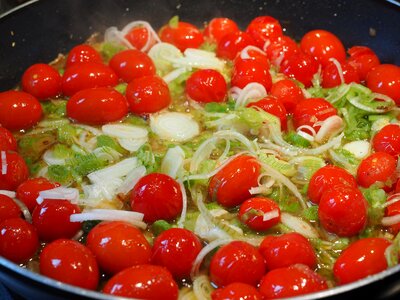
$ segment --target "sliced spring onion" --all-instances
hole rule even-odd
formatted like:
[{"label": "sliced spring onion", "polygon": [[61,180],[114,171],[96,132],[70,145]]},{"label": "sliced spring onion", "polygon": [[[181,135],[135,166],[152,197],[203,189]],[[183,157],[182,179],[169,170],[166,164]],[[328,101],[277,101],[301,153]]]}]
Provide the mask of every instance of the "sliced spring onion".
[{"label": "sliced spring onion", "polygon": [[343,84],[345,83],[345,81],[343,73],[342,67],[338,60],[332,57],[328,60],[330,61],[334,64],[338,71],[339,77],[342,85]]},{"label": "sliced spring onion", "polygon": [[8,166],[7,161],[6,153],[5,151],[1,151],[0,154],[1,152],[0,156],[1,160],[1,174],[3,175],[7,174],[7,170]]},{"label": "sliced spring onion", "polygon": [[7,190],[0,190],[0,194],[5,195],[11,198],[16,198],[16,192]]},{"label": "sliced spring onion", "polygon": [[148,132],[146,128],[139,126],[123,124],[106,124],[108,125],[103,125],[102,128],[103,133],[109,136],[118,138],[129,139],[136,139],[145,138],[148,136]]},{"label": "sliced spring onion", "polygon": [[343,149],[347,150],[348,151],[354,155],[357,159],[362,159],[366,157],[370,154],[371,148],[370,142],[361,140],[362,141],[355,141],[347,143],[344,146],[343,144]]},{"label": "sliced spring onion", "polygon": [[178,183],[181,191],[182,197],[182,210],[181,215],[177,223],[178,228],[184,228],[185,220],[186,222],[187,206],[187,196],[185,188],[182,181],[178,179]]},{"label": "sliced spring onion", "polygon": [[188,68],[207,69],[213,69],[222,72],[225,66],[225,62],[221,59],[217,58],[215,53],[203,50],[197,49],[189,48],[184,51],[184,57],[175,58],[171,60],[172,63],[175,68],[180,68],[184,67]]},{"label": "sliced spring onion", "polygon": [[257,100],[265,97],[267,94],[265,87],[259,83],[255,82],[252,82],[248,84],[242,89],[235,87],[231,88],[230,93],[231,95],[234,99],[236,103],[235,106],[236,109],[240,107],[245,107],[252,100]]},{"label": "sliced spring onion", "polygon": [[252,57],[249,55],[249,51],[253,51],[257,52],[266,56],[266,53],[259,48],[251,45],[247,46],[241,50],[240,54],[240,58],[243,59],[248,59]]},{"label": "sliced spring onion", "polygon": [[143,145],[148,141],[148,137],[144,137],[146,138],[131,139],[127,138],[118,138],[117,140],[121,147],[130,152],[134,152],[136,151]]},{"label": "sliced spring onion", "polygon": [[201,275],[194,278],[193,283],[193,290],[194,294],[197,299],[207,300],[211,300],[211,294],[214,289],[210,282],[210,279],[205,275]]},{"label": "sliced spring onion", "polygon": [[169,148],[162,161],[161,166],[161,172],[168,175],[173,178],[177,178],[177,176],[181,170],[182,170],[185,157],[185,154],[181,147],[177,146],[173,147],[175,148]]},{"label": "sliced spring onion", "polygon": [[146,169],[144,166],[140,166],[130,171],[132,172],[128,173],[126,177],[122,183],[118,188],[116,191],[117,194],[121,193],[125,195],[130,191],[131,191],[136,184],[139,180],[141,178],[145,175],[146,175]]},{"label": "sliced spring onion", "polygon": [[79,197],[79,190],[75,188],[56,187],[56,188],[51,189],[42,191],[39,192],[39,195],[36,200],[37,203],[40,204],[45,200],[51,199],[60,200],[67,200],[71,202],[72,203],[78,203]]},{"label": "sliced spring onion", "polygon": [[400,223],[400,214],[395,214],[397,215],[383,217],[381,221],[382,225],[385,226],[390,226],[395,225],[399,223]]},{"label": "sliced spring onion", "polygon": [[[130,23],[128,23],[120,32],[123,38],[124,37],[134,28],[137,27],[142,27],[146,29],[148,34],[147,35],[147,39],[145,44],[140,50],[139,48],[140,51],[147,52],[150,48],[154,42],[160,43],[161,41],[157,34],[150,24],[146,21],[138,20],[139,21],[134,21]],[[128,40],[128,43],[132,46]]]},{"label": "sliced spring onion", "polygon": [[65,165],[66,161],[65,159],[55,157],[54,154],[54,150],[52,149],[48,149],[43,155],[43,159],[46,163],[48,165]]},{"label": "sliced spring onion", "polygon": [[279,218],[280,214],[279,210],[278,209],[274,209],[274,210],[267,212],[263,214],[263,221],[267,221],[277,218]]},{"label": "sliced spring onion", "polygon": [[318,233],[314,227],[313,227],[307,222],[298,217],[297,217],[285,212],[281,212],[281,222],[286,226],[308,238],[317,238],[319,237]]},{"label": "sliced spring onion", "polygon": [[330,137],[335,135],[342,131],[344,123],[342,118],[336,115],[334,115],[329,117],[323,121],[315,123],[314,126],[321,126],[318,132],[315,137],[315,141],[319,143],[323,142],[329,139]]},{"label": "sliced spring onion", "polygon": [[96,183],[96,182],[100,183],[108,181],[111,178],[119,178],[125,176],[131,171],[138,166],[138,159],[135,157],[130,157],[132,158],[127,158],[119,162],[118,163],[102,169],[91,173],[87,175],[91,182]]}]

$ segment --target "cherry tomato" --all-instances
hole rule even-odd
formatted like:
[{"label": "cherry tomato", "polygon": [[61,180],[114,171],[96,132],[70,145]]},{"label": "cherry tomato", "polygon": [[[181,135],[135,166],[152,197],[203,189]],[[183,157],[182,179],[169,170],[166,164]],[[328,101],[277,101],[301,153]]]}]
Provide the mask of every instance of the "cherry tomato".
[{"label": "cherry tomato", "polygon": [[189,23],[179,21],[176,26],[166,25],[160,29],[159,34],[161,41],[172,44],[182,51],[182,52],[188,48],[198,48],[204,41],[203,35],[197,27]]},{"label": "cherry tomato", "polygon": [[119,77],[126,82],[129,82],[136,78],[147,76],[155,75],[156,71],[155,66],[151,58],[147,54],[135,49],[127,49],[129,50],[122,51],[114,55],[110,60],[109,65]]},{"label": "cherry tomato", "polygon": [[266,42],[272,39],[279,37],[283,35],[282,28],[279,21],[270,16],[260,16],[253,19],[249,24],[246,31],[254,40],[257,46],[261,49],[263,49]]},{"label": "cherry tomato", "polygon": [[7,151],[7,150],[12,151],[17,151],[17,144],[16,140],[13,135],[9,130],[5,128],[0,126],[0,150]]},{"label": "cherry tomato", "polygon": [[329,64],[331,58],[335,59],[341,63],[345,62],[346,58],[346,54],[345,49],[342,43],[339,38],[332,33],[324,30],[314,30],[309,32],[304,35],[300,42],[300,46],[303,51],[308,54],[314,57],[323,67]]},{"label": "cherry tomato", "polygon": [[137,265],[124,270],[112,277],[106,284],[103,289],[103,293],[107,294],[138,299],[159,300],[157,299],[170,300],[177,300],[179,289],[171,274],[163,267],[151,265]]},{"label": "cherry tomato", "polygon": [[53,279],[69,284],[87,289],[94,290],[96,289],[99,281],[99,272],[96,260],[92,252],[88,248],[76,241],[65,239],[59,239],[48,244],[44,247],[40,255],[40,273]]},{"label": "cherry tomato", "polygon": [[255,45],[254,40],[247,33],[240,31],[233,31],[235,32],[228,33],[222,37],[218,43],[216,53],[218,57],[226,59],[232,60],[236,57],[238,53],[246,47],[251,45]]},{"label": "cherry tomato", "polygon": [[192,267],[195,260],[202,247],[201,243],[195,234],[187,229],[177,228],[171,228],[161,233],[154,241],[152,252],[152,263],[154,264],[163,266],[167,268],[175,278],[180,279],[189,278]]},{"label": "cherry tomato", "polygon": [[101,87],[97,88],[92,88],[79,91],[72,96],[67,103],[66,109],[68,117],[80,123],[92,125],[101,125],[120,120],[124,118],[127,114],[129,109],[128,102],[124,96],[113,88],[105,87]]},{"label": "cherry tomato", "polygon": [[1,194],[0,195],[0,222],[1,222],[7,219],[21,217],[22,212],[20,208],[13,199],[5,195]]},{"label": "cherry tomato", "polygon": [[333,188],[336,186],[342,186],[352,188],[357,188],[357,183],[353,175],[349,174],[345,169],[332,165],[326,165],[315,172],[311,178],[308,187],[307,194],[311,202],[318,204],[322,195],[324,192]]},{"label": "cherry tomato", "polygon": [[102,63],[102,59],[101,56],[92,46],[84,44],[83,44],[75,46],[71,49],[66,60],[66,68],[68,68],[72,66],[73,65],[84,62],[97,63]]},{"label": "cherry tomato", "polygon": [[279,118],[280,120],[281,130],[286,132],[287,128],[287,116],[286,118],[287,113],[285,107],[281,101],[272,96],[267,96],[262,99],[255,102],[252,102],[247,105],[247,107],[258,107],[267,112]]},{"label": "cherry tomato", "polygon": [[293,80],[287,79],[282,80],[278,81],[273,84],[270,91],[270,95],[276,97],[284,106],[288,114],[289,113],[293,113],[296,106],[299,102],[305,99],[305,98],[301,89]]},{"label": "cherry tomato", "polygon": [[[386,207],[386,216],[392,216],[399,215],[400,213],[400,201],[398,201]],[[388,226],[391,233],[395,235],[400,231],[400,223],[398,223]],[[400,180],[398,180],[396,186],[396,193],[399,193],[399,186]]]},{"label": "cherry tomato", "polygon": [[0,222],[0,255],[16,263],[23,263],[32,258],[35,253],[39,247],[39,241],[38,236],[36,230],[33,225],[20,218],[11,218]]},{"label": "cherry tomato", "polygon": [[129,31],[124,37],[128,40],[131,45],[137,49],[140,50],[145,46],[148,40],[149,36],[149,34],[147,28],[143,27],[135,27]]},{"label": "cherry tomato", "polygon": [[9,151],[0,151],[1,172],[0,175],[0,189],[6,190],[10,190],[15,191],[19,185],[27,179],[29,175],[29,171],[27,165],[23,159],[18,153]]},{"label": "cherry tomato", "polygon": [[248,284],[239,282],[235,283],[232,283],[223,288],[220,288],[212,292],[211,297],[212,300],[262,300],[263,296],[258,292],[256,288]]},{"label": "cherry tomato", "polygon": [[269,44],[265,50],[269,59],[274,66],[280,66],[282,62],[286,59],[299,52],[299,48],[295,41],[290,38],[291,37],[285,36],[281,36],[277,38],[272,40],[271,40]]},{"label": "cherry tomato", "polygon": [[347,51],[350,56],[348,59],[348,63],[354,67],[357,71],[359,75],[360,80],[364,81],[369,71],[373,68],[379,65],[380,63],[378,56],[370,48],[363,46],[354,46]]},{"label": "cherry tomato", "polygon": [[[342,84],[338,68],[333,62],[329,62],[323,69],[322,74],[322,87],[327,88],[332,88],[338,86]],[[345,62],[340,64],[341,66],[343,76],[344,80],[344,83],[348,84],[353,82],[360,83],[360,79],[357,70],[350,64]]]},{"label": "cherry tomato", "polygon": [[115,274],[126,268],[137,265],[149,263],[151,258],[151,247],[140,230],[128,223],[117,221],[112,222],[103,222],[95,226],[88,234],[86,242],[87,247],[93,252],[101,269],[110,274]]},{"label": "cherry tomato", "polygon": [[380,272],[384,270],[388,267],[385,255],[386,248],[391,245],[391,242],[383,238],[364,238],[353,243],[341,253],[334,265],[333,272],[339,284],[346,284]]},{"label": "cherry tomato", "polygon": [[171,102],[171,98],[168,86],[163,79],[155,75],[153,76],[147,76],[135,79],[127,85],[126,94],[127,99],[129,103],[130,109],[131,112],[136,114],[153,113],[160,111],[160,110],[169,106]]},{"label": "cherry tomato", "polygon": [[77,222],[71,222],[70,217],[72,214],[79,213],[80,209],[77,205],[73,204],[67,200],[49,200],[45,199],[42,203],[36,206],[32,215],[32,223],[38,231],[39,236],[42,241],[52,241],[61,238],[72,238],[81,228],[81,223]]},{"label": "cherry tomato", "polygon": [[254,157],[243,155],[235,158],[226,165],[215,175],[211,178],[208,189],[208,192],[210,199],[215,200],[220,204],[227,207],[233,207],[239,205],[251,196],[248,190],[252,187],[258,186],[258,177],[260,174],[261,167]]},{"label": "cherry tomato", "polygon": [[210,277],[211,281],[218,287],[223,287],[231,283],[240,282],[249,284],[253,286],[257,285],[259,281],[266,271],[264,259],[256,247],[242,241],[234,241],[219,248],[212,258],[209,269]]},{"label": "cherry tomato", "polygon": [[133,211],[144,213],[144,221],[151,223],[157,220],[173,220],[182,212],[182,193],[178,182],[166,174],[158,173],[152,173],[141,178],[134,187],[131,193],[131,207]]},{"label": "cherry tomato", "polygon": [[[244,223],[250,228],[257,231],[263,231],[268,229],[272,227],[280,222],[280,211],[279,207],[272,199],[259,197],[253,197],[243,202],[240,207],[238,214],[239,219]],[[276,216],[275,214],[265,220],[264,219],[265,214],[271,213],[276,212]]]},{"label": "cherry tomato", "polygon": [[236,86],[240,88],[244,88],[248,84],[253,82],[257,82],[265,87],[266,91],[270,91],[272,84],[272,80],[271,76],[269,72],[269,67],[268,65],[257,60],[251,59],[242,59],[244,60],[239,60],[235,63],[231,80],[231,85]]},{"label": "cherry tomato", "polygon": [[313,77],[317,73],[319,69],[319,65],[317,61],[311,56],[302,52],[298,52],[290,56],[281,63],[280,71],[284,74],[291,78],[299,81],[304,84],[306,88],[311,86]]},{"label": "cherry tomato", "polygon": [[101,63],[87,62],[81,62],[73,65],[66,70],[63,76],[63,81],[62,86],[63,94],[67,96],[73,96],[77,92],[86,89],[100,87],[110,87],[115,86],[118,82],[118,78],[114,71],[109,67]]},{"label": "cherry tomato", "polygon": [[386,95],[390,97],[395,101],[397,105],[400,105],[400,67],[395,65],[389,64],[382,64],[377,66],[370,70],[366,78],[366,83],[368,88],[370,88],[373,92],[380,93]]},{"label": "cherry tomato", "polygon": [[217,43],[218,44],[222,37],[229,33],[240,31],[236,23],[232,20],[228,18],[213,18],[208,24],[205,28],[204,32],[204,36]]},{"label": "cherry tomato", "polygon": [[29,94],[24,92],[18,91],[11,91],[0,92],[0,125],[9,130],[13,131],[25,129],[29,129],[39,122],[42,116],[42,108],[39,102],[36,98]]},{"label": "cherry tomato", "polygon": [[396,175],[396,168],[397,162],[395,158],[389,154],[385,152],[375,152],[366,158],[362,160],[358,168],[357,173],[357,182],[363,187],[368,187],[375,183],[380,182],[387,186],[391,186],[395,179]]},{"label": "cherry tomato", "polygon": [[210,69],[204,69],[196,71],[190,76],[186,82],[186,93],[189,98],[198,102],[202,102],[206,103],[211,102],[225,102],[227,95],[227,87],[226,82],[223,76],[218,72],[214,70]]},{"label": "cherry tomato", "polygon": [[265,259],[266,265],[268,270],[287,267],[296,264],[302,264],[314,269],[317,264],[317,258],[314,249],[309,240],[300,234],[296,233],[289,233],[279,236],[269,236],[265,237],[260,246],[259,250]]},{"label": "cherry tomato", "polygon": [[384,127],[374,136],[372,140],[373,148],[376,152],[382,151],[380,152],[385,152],[396,157],[400,154],[400,126],[396,124],[389,124]]},{"label": "cherry tomato", "polygon": [[259,288],[260,293],[267,299],[284,298],[297,296],[315,292],[327,289],[328,287],[325,279],[313,271],[307,266],[298,264],[287,267],[275,269],[267,273],[261,280]]},{"label": "cherry tomato", "polygon": [[320,223],[326,230],[339,236],[344,236],[348,237],[353,236],[361,232],[365,227],[367,223],[367,212],[368,204],[361,192],[357,188],[351,187],[346,187],[342,185],[339,185],[324,191],[319,203],[318,212]]}]

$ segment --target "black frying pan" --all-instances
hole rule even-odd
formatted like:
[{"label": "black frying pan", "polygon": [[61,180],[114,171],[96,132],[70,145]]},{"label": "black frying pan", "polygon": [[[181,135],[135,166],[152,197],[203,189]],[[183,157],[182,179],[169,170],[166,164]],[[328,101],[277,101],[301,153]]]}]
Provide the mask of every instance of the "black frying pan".
[{"label": "black frying pan", "polygon": [[[49,62],[60,53],[68,52],[73,46],[84,41],[94,32],[103,32],[108,26],[117,26],[121,28],[130,21],[142,19],[148,21],[157,29],[175,15],[179,15],[182,19],[201,26],[203,22],[217,16],[225,16],[234,19],[243,29],[253,17],[260,15],[271,15],[278,19],[285,28],[287,34],[297,39],[310,30],[319,28],[328,30],[338,35],[347,47],[354,45],[367,45],[376,51],[382,62],[400,64],[400,9],[383,1],[341,0],[332,1],[260,0],[92,0],[42,0],[33,1],[9,14],[0,17],[0,91],[12,88],[19,80],[22,73],[29,65],[38,62]],[[112,297],[70,286],[30,272],[0,257],[0,280],[15,292],[28,299],[123,299]],[[388,270],[355,283],[299,298],[304,299],[333,298],[348,299],[400,298],[400,266]]]}]

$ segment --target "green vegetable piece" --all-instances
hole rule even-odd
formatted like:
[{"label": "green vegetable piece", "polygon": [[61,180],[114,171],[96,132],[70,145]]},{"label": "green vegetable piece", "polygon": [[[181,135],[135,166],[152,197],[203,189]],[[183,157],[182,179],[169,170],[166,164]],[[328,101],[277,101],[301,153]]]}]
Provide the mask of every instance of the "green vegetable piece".
[{"label": "green vegetable piece", "polygon": [[118,142],[113,139],[112,137],[105,135],[100,135],[96,137],[96,146],[97,148],[102,147],[108,147],[113,149],[121,153],[126,153],[126,151],[120,146]]},{"label": "green vegetable piece", "polygon": [[42,110],[43,108],[43,113],[49,118],[53,119],[57,119],[65,117],[66,113],[66,107],[67,101],[65,100],[53,100],[49,101],[41,102]]},{"label": "green vegetable piece", "polygon": [[157,236],[161,234],[162,232],[171,228],[173,227],[166,221],[164,220],[158,220],[151,225],[151,229],[154,235]]},{"label": "green vegetable piece", "polygon": [[188,212],[186,216],[186,219],[184,224],[184,228],[189,230],[194,231],[195,229],[196,222],[198,217],[200,213],[197,211],[193,211],[195,212]]},{"label": "green vegetable piece", "polygon": [[159,154],[155,155],[152,150],[151,146],[149,144],[145,144],[140,147],[136,153],[136,156],[143,166],[145,166],[148,174],[149,173],[156,172],[160,168],[163,155]]},{"label": "green vegetable piece", "polygon": [[318,219],[318,206],[310,206],[310,207],[304,210],[303,213],[303,217],[308,220],[311,221],[317,221]]},{"label": "green vegetable piece", "polygon": [[100,52],[103,57],[103,59],[107,62],[117,53],[127,49],[127,48],[121,45],[119,45],[111,43],[105,42],[107,43],[103,43],[101,47]]},{"label": "green vegetable piece", "polygon": [[68,145],[72,145],[74,142],[74,138],[77,134],[77,131],[75,127],[71,125],[67,124],[57,128],[57,138],[59,142]]},{"label": "green vegetable piece", "polygon": [[207,41],[205,42],[204,43],[200,45],[199,49],[211,52],[214,52],[215,53],[217,49],[217,44],[213,42],[212,42]]},{"label": "green vegetable piece", "polygon": [[58,158],[63,159],[69,158],[72,154],[72,150],[68,147],[63,144],[56,144],[53,149],[53,153],[54,157]]},{"label": "green vegetable piece", "polygon": [[307,148],[311,146],[311,143],[306,139],[299,135],[293,131],[289,131],[284,137],[284,138],[286,141],[294,146],[303,148]]},{"label": "green vegetable piece", "polygon": [[296,171],[295,166],[283,160],[280,160],[273,155],[267,155],[263,153],[259,154],[259,159],[279,172],[286,176],[292,176],[296,174]]},{"label": "green vegetable piece", "polygon": [[127,84],[125,83],[121,83],[114,87],[115,90],[124,95],[125,95],[126,90],[127,86]]},{"label": "green vegetable piece", "polygon": [[368,213],[369,225],[380,225],[382,217],[384,216],[385,210],[384,205],[386,201],[387,197],[387,196],[384,190],[376,187],[374,185],[370,187],[365,189],[361,189],[362,192],[365,198],[368,202]]},{"label": "green vegetable piece", "polygon": [[85,176],[90,173],[100,169],[106,166],[106,161],[103,160],[97,157],[93,154],[82,155],[80,154],[75,154],[74,158],[68,160],[68,165],[70,165],[72,169],[74,174],[80,176]]},{"label": "green vegetable piece", "polygon": [[226,113],[230,111],[229,106],[225,103],[209,102],[211,103],[206,103],[204,107],[204,110],[207,112]]},{"label": "green vegetable piece", "polygon": [[169,20],[168,25],[172,28],[177,28],[179,23],[179,16],[174,16]]},{"label": "green vegetable piece", "polygon": [[142,118],[138,116],[132,115],[131,115],[125,119],[124,122],[128,123],[132,125],[142,126],[146,126],[148,125],[145,119]]},{"label": "green vegetable piece", "polygon": [[19,152],[22,157],[31,159],[32,162],[35,162],[40,159],[44,152],[52,147],[56,141],[54,134],[46,132],[48,133],[41,133],[29,135],[23,135],[20,139],[18,143],[19,148]]},{"label": "green vegetable piece", "polygon": [[64,184],[69,183],[72,179],[71,171],[70,170],[68,166],[60,165],[52,165],[48,167],[48,176],[50,180]]}]

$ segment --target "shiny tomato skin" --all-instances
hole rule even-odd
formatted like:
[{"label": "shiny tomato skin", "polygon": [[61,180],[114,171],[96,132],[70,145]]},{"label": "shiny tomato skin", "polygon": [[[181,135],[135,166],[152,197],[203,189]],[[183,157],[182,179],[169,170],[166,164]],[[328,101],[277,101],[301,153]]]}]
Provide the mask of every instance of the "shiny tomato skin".
[{"label": "shiny tomato skin", "polygon": [[212,300],[263,300],[263,297],[254,286],[239,282],[229,284],[223,288],[216,289],[212,292],[211,297]]},{"label": "shiny tomato skin", "polygon": [[347,51],[350,56],[348,59],[348,63],[354,67],[357,71],[359,75],[360,80],[364,81],[366,78],[369,71],[380,64],[380,60],[373,50],[367,47],[363,46],[353,46]]},{"label": "shiny tomato skin", "polygon": [[[392,216],[399,215],[400,213],[400,201],[398,201],[386,207],[385,217],[386,216]],[[388,226],[389,229],[392,234],[396,235],[400,230],[400,223],[398,223]],[[400,181],[399,179],[396,185],[396,189],[395,193],[399,193],[400,192],[398,187],[400,184],[399,185]]]},{"label": "shiny tomato skin", "polygon": [[222,287],[235,282],[239,282],[249,284],[253,286],[256,286],[261,278],[265,273],[265,264],[264,259],[256,247],[242,241],[233,241],[219,248],[212,258],[209,269],[210,279],[217,287]]},{"label": "shiny tomato skin", "polygon": [[333,268],[333,272],[339,284],[346,284],[380,272],[388,268],[387,262],[385,256],[385,251],[387,247],[391,245],[391,242],[383,238],[363,238],[352,243],[348,248],[343,251],[336,261]]},{"label": "shiny tomato skin", "polygon": [[16,131],[24,129],[29,129],[39,122],[42,117],[42,108],[38,100],[33,96],[27,93],[20,91],[13,91],[8,91],[0,93],[0,125],[7,129],[11,131]]},{"label": "shiny tomato skin", "polygon": [[0,195],[0,222],[1,222],[7,219],[21,217],[22,213],[20,208],[13,199],[5,195],[1,194]]},{"label": "shiny tomato skin", "polygon": [[312,30],[304,35],[300,42],[300,46],[303,51],[318,60],[323,67],[329,64],[331,57],[342,63],[346,60],[346,52],[344,47],[342,43],[339,38],[332,33],[328,31],[324,30]]},{"label": "shiny tomato skin", "polygon": [[197,48],[204,42],[204,38],[202,33],[197,27],[190,23],[184,22],[179,21],[176,27],[174,26],[166,25],[161,28],[159,32],[159,36],[161,41],[172,44],[176,47],[183,52],[188,48]]},{"label": "shiny tomato skin", "polygon": [[246,47],[252,45],[254,46],[255,44],[254,40],[247,33],[240,31],[234,31],[223,36],[218,43],[216,53],[218,57],[225,59],[232,60],[236,57],[238,53]]},{"label": "shiny tomato skin", "polygon": [[148,34],[149,36],[148,30],[144,27],[136,27],[132,29],[123,37],[128,40],[131,45],[137,49],[140,50],[146,45],[148,38]]},{"label": "shiny tomato skin", "polygon": [[168,269],[177,280],[189,278],[192,267],[195,260],[202,248],[201,242],[193,232],[189,230],[181,228],[171,228],[161,233],[154,241],[152,249],[152,263],[156,265],[161,265]]},{"label": "shiny tomato skin", "polygon": [[306,88],[311,86],[313,77],[317,73],[319,69],[319,65],[317,61],[311,56],[305,53],[299,52],[290,56],[284,60],[281,64],[280,71],[287,76],[291,78],[299,81],[304,84]]},{"label": "shiny tomato skin", "polygon": [[377,152],[385,152],[396,157],[400,154],[400,125],[396,124],[389,124],[382,128],[379,132],[375,134],[372,141],[373,149]]},{"label": "shiny tomato skin", "polygon": [[39,247],[39,242],[38,235],[34,226],[29,223],[21,218],[11,218],[0,222],[0,255],[16,263],[21,263],[25,262],[34,256]]},{"label": "shiny tomato skin", "polygon": [[[322,88],[332,88],[338,86],[342,84],[339,74],[339,71],[336,65],[332,61],[323,68],[322,73]],[[341,67],[344,80],[344,83],[349,84],[353,82],[356,83],[360,83],[359,75],[357,71],[353,66],[348,63],[344,62],[345,63],[341,63]]]},{"label": "shiny tomato skin", "polygon": [[92,63],[102,63],[102,58],[99,52],[92,47],[92,46],[84,44],[80,44],[72,48],[69,53],[66,60],[66,68],[68,68],[76,64],[89,62]]},{"label": "shiny tomato skin", "polygon": [[272,84],[272,80],[271,76],[269,72],[269,68],[268,64],[263,63],[257,60],[251,59],[242,59],[244,60],[239,60],[235,63],[231,80],[231,85],[236,86],[242,89],[249,83],[256,82],[264,86],[267,92],[271,89]]},{"label": "shiny tomato skin", "polygon": [[29,171],[27,166],[24,160],[18,153],[10,151],[1,151],[1,155],[0,160],[3,165],[3,157],[5,159],[7,166],[5,175],[2,170],[0,174],[0,190],[8,190],[15,191],[19,185],[27,179],[29,175]]},{"label": "shiny tomato skin", "polygon": [[205,69],[196,71],[190,76],[186,82],[186,93],[190,99],[194,100],[198,102],[206,103],[211,102],[225,102],[227,95],[227,85],[225,80],[223,76],[217,71],[210,69]]},{"label": "shiny tomato skin", "polygon": [[181,213],[183,204],[182,197],[182,193],[178,182],[168,175],[160,173],[151,173],[141,178],[136,184],[131,192],[130,201],[132,210],[143,213],[145,222],[150,223],[159,220],[173,220]]},{"label": "shiny tomato skin", "polygon": [[226,207],[233,207],[239,205],[247,199],[251,197],[249,190],[252,187],[258,186],[258,175],[259,177],[261,167],[254,157],[242,155],[235,158],[226,165],[215,175],[211,178],[208,189],[208,194],[211,200],[215,200],[220,204]]},{"label": "shiny tomato skin", "polygon": [[280,236],[266,236],[260,245],[259,251],[265,259],[266,265],[268,270],[272,270],[274,269],[288,267],[295,264],[302,264],[314,269],[317,264],[317,257],[314,248],[307,238],[298,233],[287,233]]},{"label": "shiny tomato skin", "polygon": [[92,252],[86,247],[77,241],[65,239],[58,239],[46,245],[43,249],[40,255],[40,273],[46,276],[59,281],[86,289],[92,290],[96,289],[100,278],[98,266],[95,258]]},{"label": "shiny tomato skin", "polygon": [[246,29],[246,33],[247,33],[253,38],[258,48],[263,49],[266,42],[272,39],[282,36],[283,34],[282,28],[279,21],[270,16],[260,16],[253,19],[249,24]]},{"label": "shiny tomato skin", "polygon": [[123,95],[114,89],[109,87],[100,87],[98,88],[90,88],[79,91],[72,96],[67,103],[66,109],[67,111],[67,116],[71,119],[80,123],[92,125],[101,125],[121,120],[128,114],[129,109],[127,100]]},{"label": "shiny tomato skin", "polygon": [[228,18],[213,18],[207,25],[205,28],[204,32],[204,36],[209,39],[216,42],[218,44],[222,37],[227,34],[230,33],[239,31],[238,25],[232,20]]},{"label": "shiny tomato skin", "polygon": [[62,238],[72,238],[81,228],[81,222],[70,222],[70,215],[81,212],[77,205],[73,204],[67,200],[49,200],[45,199],[42,203],[36,206],[32,215],[32,223],[38,231],[39,236],[42,241],[51,241]]},{"label": "shiny tomato skin", "polygon": [[361,161],[357,171],[357,181],[359,185],[366,188],[372,185],[372,184],[380,182],[387,186],[391,186],[395,179],[396,175],[396,168],[397,162],[395,158],[391,155],[385,152],[375,152]]},{"label": "shiny tomato skin", "polygon": [[293,80],[288,79],[284,79],[273,83],[270,91],[270,95],[276,97],[284,106],[286,110],[289,114],[293,113],[296,106],[299,102],[305,99],[305,98],[301,89]]},{"label": "shiny tomato skin", "polygon": [[351,237],[361,232],[366,226],[368,219],[367,212],[368,214],[368,204],[363,195],[358,189],[339,185],[325,191],[320,200],[318,210],[318,214],[321,226],[328,231],[342,237]]},{"label": "shiny tomato skin", "polygon": [[129,82],[136,78],[147,76],[155,75],[156,71],[155,66],[151,58],[145,53],[135,49],[129,49],[117,53],[110,59],[109,65],[114,71],[118,76],[121,79],[126,82]]},{"label": "shiny tomato skin", "polygon": [[268,58],[272,64],[276,66],[280,66],[282,62],[286,59],[299,52],[299,48],[294,40],[287,36],[281,36],[277,38],[270,41],[270,43],[265,50]]},{"label": "shiny tomato skin", "polygon": [[308,187],[307,194],[311,202],[318,204],[323,193],[328,190],[333,188],[336,186],[341,186],[353,188],[357,188],[357,184],[356,180],[353,175],[352,175],[344,169],[337,166],[331,165],[326,165],[315,172],[311,178]]},{"label": "shiny tomato skin", "polygon": [[285,107],[281,101],[280,101],[276,98],[272,96],[267,96],[259,100],[248,104],[247,107],[257,107],[279,118],[282,132],[287,130],[287,112]]},{"label": "shiny tomato skin", "polygon": [[174,300],[178,299],[178,295],[179,289],[177,284],[168,270],[160,266],[144,264],[131,267],[124,270],[113,276],[106,284],[103,289],[103,293],[118,296],[140,299],[157,300],[161,299],[166,300]]},{"label": "shiny tomato skin", "polygon": [[275,269],[267,273],[261,280],[259,288],[260,293],[267,299],[285,298],[298,296],[315,292],[327,289],[328,287],[325,279],[313,271],[307,266],[298,264],[287,267]]},{"label": "shiny tomato skin", "polygon": [[1,126],[0,127],[0,151],[8,151],[6,150],[13,151],[17,151],[17,143],[15,138],[11,132],[7,129]]},{"label": "shiny tomato skin", "polygon": [[400,105],[400,67],[396,65],[390,64],[382,64],[375,67],[368,72],[366,79],[366,84],[373,92],[380,93],[386,95],[390,97],[395,101],[397,105]]},{"label": "shiny tomato skin", "polygon": [[129,103],[131,113],[140,114],[155,113],[169,106],[171,102],[171,98],[170,93],[168,86],[163,79],[158,76],[154,75],[155,76],[147,76],[138,78],[133,80],[127,85],[126,94],[127,99]]},{"label": "shiny tomato skin", "polygon": [[16,191],[16,197],[26,205],[31,213],[37,205],[36,199],[39,195],[39,192],[46,190],[52,189],[60,186],[60,184],[51,182],[47,179],[43,177],[39,177],[35,178],[28,179],[20,184]]},{"label": "shiny tomato skin", "polygon": [[[279,207],[272,199],[268,198],[256,197],[248,199],[241,204],[238,214],[238,218],[246,225],[253,230],[259,231],[263,231],[267,230],[280,222],[280,211]],[[264,221],[263,214],[277,210],[278,216]]]},{"label": "shiny tomato skin", "polygon": [[67,96],[72,96],[79,91],[91,88],[106,87],[110,87],[115,86],[118,82],[118,77],[115,73],[110,67],[106,65],[101,63],[89,62],[81,62],[73,65],[67,69],[63,75],[62,86],[63,94]]},{"label": "shiny tomato skin", "polygon": [[41,100],[45,100],[49,98],[58,96],[61,92],[62,83],[62,79],[58,71],[54,69],[54,68],[47,64],[38,63],[31,66],[23,73],[21,81],[22,89],[26,92]]}]

